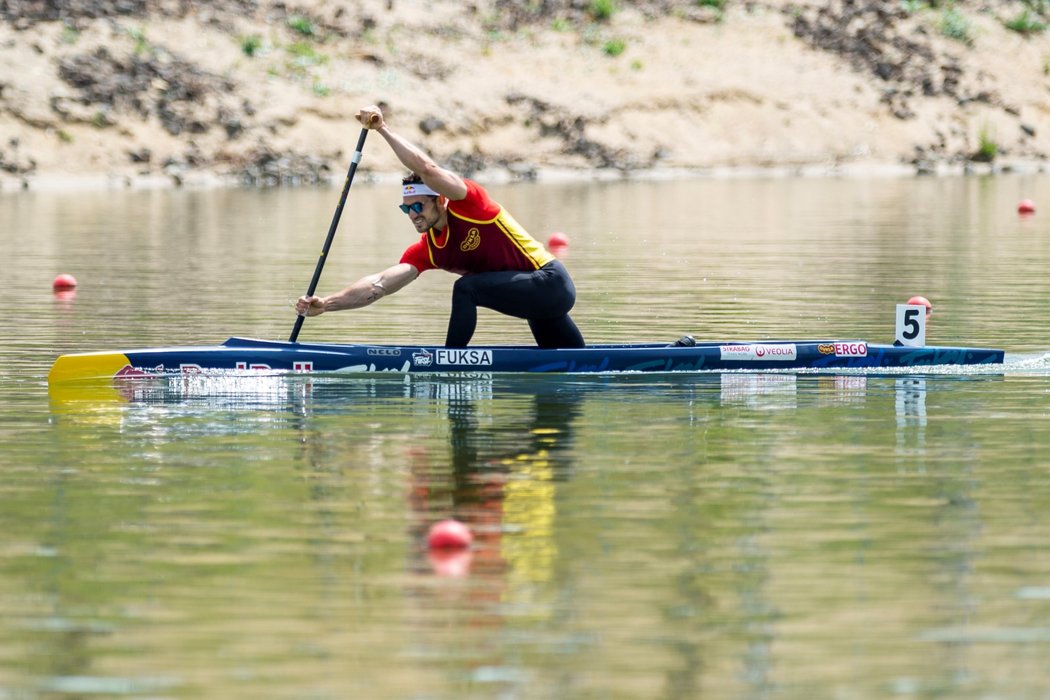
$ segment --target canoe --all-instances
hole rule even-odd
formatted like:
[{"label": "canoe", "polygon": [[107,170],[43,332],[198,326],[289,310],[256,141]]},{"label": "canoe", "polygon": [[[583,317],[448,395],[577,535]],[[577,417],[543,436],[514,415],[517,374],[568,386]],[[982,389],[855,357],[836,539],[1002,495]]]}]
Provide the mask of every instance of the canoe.
[{"label": "canoe", "polygon": [[49,372],[48,383],[115,378],[133,378],[208,373],[244,372],[435,373],[466,372],[505,373],[596,373],[693,372],[745,370],[830,370],[884,368],[924,368],[947,365],[984,365],[1004,363],[1004,350],[969,347],[928,346],[914,347],[872,343],[862,340],[784,340],[699,342],[691,346],[661,343],[591,345],[580,349],[542,349],[531,346],[476,346],[453,348],[419,345],[384,345],[287,342],[234,337],[217,346],[160,347],[119,351],[68,354],[58,357]]}]

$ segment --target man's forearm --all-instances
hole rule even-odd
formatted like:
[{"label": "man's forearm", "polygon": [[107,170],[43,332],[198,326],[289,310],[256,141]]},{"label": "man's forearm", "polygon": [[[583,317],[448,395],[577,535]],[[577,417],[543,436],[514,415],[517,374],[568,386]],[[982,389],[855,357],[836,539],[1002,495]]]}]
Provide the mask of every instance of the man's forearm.
[{"label": "man's forearm", "polygon": [[436,171],[439,167],[428,154],[384,125],[379,131],[380,135],[386,140],[401,163],[410,170],[425,179]]},{"label": "man's forearm", "polygon": [[391,130],[385,124],[377,130],[388,143],[402,164],[420,177],[425,184],[436,192],[446,197],[450,200],[461,200],[467,195],[467,187],[463,179],[458,175],[440,166],[424,151]]},{"label": "man's forearm", "polygon": [[338,293],[323,298],[324,311],[335,311],[360,308],[371,304],[386,294],[382,283],[377,275],[360,279]]},{"label": "man's forearm", "polygon": [[398,291],[413,281],[419,274],[415,267],[407,263],[399,263],[383,271],[360,279],[339,292],[322,299],[324,311],[332,311],[361,308]]}]

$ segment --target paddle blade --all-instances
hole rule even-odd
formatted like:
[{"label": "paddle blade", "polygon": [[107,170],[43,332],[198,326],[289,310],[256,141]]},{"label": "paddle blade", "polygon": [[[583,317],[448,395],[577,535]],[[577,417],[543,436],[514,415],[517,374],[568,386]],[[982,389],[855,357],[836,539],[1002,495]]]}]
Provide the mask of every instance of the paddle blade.
[{"label": "paddle blade", "polygon": [[58,357],[52,366],[48,376],[49,385],[61,383],[112,378],[131,364],[127,356],[121,353],[105,352],[93,353],[71,354]]}]

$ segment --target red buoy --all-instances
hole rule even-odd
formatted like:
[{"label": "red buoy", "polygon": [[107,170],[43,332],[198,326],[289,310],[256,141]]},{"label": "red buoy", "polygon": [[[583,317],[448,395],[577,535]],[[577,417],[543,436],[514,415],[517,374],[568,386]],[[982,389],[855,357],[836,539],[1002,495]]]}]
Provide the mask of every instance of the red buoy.
[{"label": "red buoy", "polygon": [[1035,213],[1036,209],[1035,203],[1029,199],[1024,199],[1019,202],[1017,209],[1020,214],[1031,214]]},{"label": "red buoy", "polygon": [[427,541],[429,549],[460,549],[469,547],[473,540],[473,535],[469,528],[463,523],[453,519],[446,519],[433,524],[428,532]]},{"label": "red buoy", "polygon": [[548,246],[553,248],[560,247],[565,247],[569,245],[569,239],[567,235],[556,230],[555,232],[551,233],[548,239]]},{"label": "red buoy", "polygon": [[907,303],[910,305],[918,305],[925,306],[927,310],[926,313],[926,318],[928,321],[932,313],[932,305],[930,301],[923,296],[916,295],[910,298]]},{"label": "red buoy", "polygon": [[53,280],[53,291],[64,291],[76,288],[77,284],[76,278],[69,274],[61,273]]}]

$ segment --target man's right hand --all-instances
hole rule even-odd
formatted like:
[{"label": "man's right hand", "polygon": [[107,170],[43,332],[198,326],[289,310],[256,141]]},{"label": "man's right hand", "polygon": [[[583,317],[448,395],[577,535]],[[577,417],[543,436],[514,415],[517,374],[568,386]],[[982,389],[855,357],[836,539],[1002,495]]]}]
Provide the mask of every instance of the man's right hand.
[{"label": "man's right hand", "polygon": [[374,129],[378,129],[384,126],[384,120],[382,111],[377,105],[371,105],[360,109],[355,113],[355,117],[365,128]]},{"label": "man's right hand", "polygon": [[301,296],[296,303],[296,311],[298,315],[310,317],[316,316],[324,313],[324,302],[320,297],[314,296]]}]

